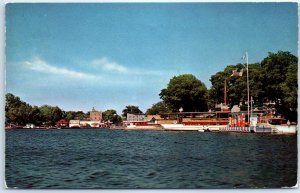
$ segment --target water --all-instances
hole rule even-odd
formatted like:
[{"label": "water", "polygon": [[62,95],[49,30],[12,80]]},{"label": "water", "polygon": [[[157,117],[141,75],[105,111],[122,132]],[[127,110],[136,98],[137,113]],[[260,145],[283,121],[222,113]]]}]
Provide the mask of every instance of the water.
[{"label": "water", "polygon": [[185,132],[141,131],[132,131],[101,129],[76,129],[72,130],[6,130],[6,182],[8,187],[27,188],[276,188],[296,185],[297,179],[297,136],[290,136],[259,134],[217,133]]}]

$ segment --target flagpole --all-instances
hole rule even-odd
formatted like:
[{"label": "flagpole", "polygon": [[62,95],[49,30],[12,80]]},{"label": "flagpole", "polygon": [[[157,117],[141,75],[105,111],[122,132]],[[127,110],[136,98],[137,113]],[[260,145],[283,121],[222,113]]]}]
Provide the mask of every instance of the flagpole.
[{"label": "flagpole", "polygon": [[248,105],[248,121],[250,127],[250,114],[249,110],[250,106],[249,101],[249,81],[248,66],[248,52],[246,52],[246,57],[247,71],[247,91]]}]

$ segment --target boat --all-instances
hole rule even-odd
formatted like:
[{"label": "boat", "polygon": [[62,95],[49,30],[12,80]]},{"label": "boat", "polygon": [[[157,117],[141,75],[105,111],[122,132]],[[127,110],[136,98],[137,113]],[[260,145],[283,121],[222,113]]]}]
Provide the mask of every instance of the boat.
[{"label": "boat", "polygon": [[161,115],[164,119],[159,121],[159,123],[162,127],[165,130],[172,131],[200,131],[198,132],[210,131],[215,132],[220,130],[228,125],[229,117],[229,112],[218,111],[216,112],[191,112],[169,113],[162,113]]},{"label": "boat", "polygon": [[222,130],[220,129],[226,128],[226,125],[194,125],[176,124],[161,124],[164,130],[172,131],[170,130],[179,131],[191,131],[208,132],[210,131],[215,132]]},{"label": "boat", "polygon": [[276,117],[274,118],[264,119],[262,118],[257,124],[257,128],[261,128],[265,129],[268,128],[272,130],[272,133],[283,134],[296,134],[297,132],[297,125],[293,123],[292,125],[290,122],[290,121],[280,117]]},{"label": "boat", "polygon": [[162,130],[162,126],[158,124],[144,124],[136,125],[132,123],[129,123],[131,124],[125,126],[124,129],[129,130]]}]

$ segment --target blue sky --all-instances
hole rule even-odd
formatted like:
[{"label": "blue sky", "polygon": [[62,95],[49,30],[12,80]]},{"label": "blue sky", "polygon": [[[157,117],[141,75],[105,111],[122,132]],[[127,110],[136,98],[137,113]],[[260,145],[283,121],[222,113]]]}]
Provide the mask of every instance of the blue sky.
[{"label": "blue sky", "polygon": [[160,101],[159,96],[160,90],[166,87],[170,79],[174,76],[191,72],[209,88],[211,75],[222,70],[228,65],[242,62],[241,57],[245,51],[249,51],[249,63],[259,62],[267,56],[268,52],[288,51],[297,56],[298,27],[297,4],[293,3],[135,3],[62,4],[31,4],[7,4],[6,9],[6,91],[15,94],[31,105],[41,105],[45,104],[58,106],[64,110],[82,110],[86,112],[94,107],[98,110],[115,109],[120,113],[126,105],[137,105],[144,112],[153,104]]}]

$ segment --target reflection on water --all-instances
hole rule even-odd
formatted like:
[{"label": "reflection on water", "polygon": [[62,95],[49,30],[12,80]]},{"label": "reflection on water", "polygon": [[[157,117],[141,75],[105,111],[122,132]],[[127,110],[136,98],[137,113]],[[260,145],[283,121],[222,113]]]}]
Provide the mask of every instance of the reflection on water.
[{"label": "reflection on water", "polygon": [[290,136],[258,134],[216,133],[184,132],[140,131],[129,131],[101,129],[83,129],[81,130],[6,130],[6,182],[8,187],[29,188],[267,188],[290,187],[295,185],[297,181],[297,136]]}]

